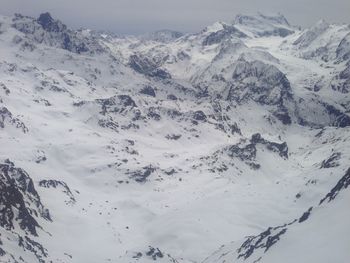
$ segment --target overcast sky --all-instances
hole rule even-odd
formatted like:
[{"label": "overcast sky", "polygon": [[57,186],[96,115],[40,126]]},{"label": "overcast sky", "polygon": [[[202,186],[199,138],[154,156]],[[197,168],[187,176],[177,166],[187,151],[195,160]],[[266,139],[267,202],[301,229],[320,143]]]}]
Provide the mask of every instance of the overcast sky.
[{"label": "overcast sky", "polygon": [[308,26],[323,18],[331,22],[343,22],[350,23],[350,0],[0,0],[0,15],[11,15],[16,12],[36,17],[42,12],[49,11],[54,17],[58,18],[68,25],[74,28],[86,27],[87,28],[107,30],[117,33],[126,34],[137,34],[162,29],[172,29],[187,32],[195,32],[216,21],[231,21],[238,13],[253,14],[259,11],[266,14],[281,12],[294,25]]}]

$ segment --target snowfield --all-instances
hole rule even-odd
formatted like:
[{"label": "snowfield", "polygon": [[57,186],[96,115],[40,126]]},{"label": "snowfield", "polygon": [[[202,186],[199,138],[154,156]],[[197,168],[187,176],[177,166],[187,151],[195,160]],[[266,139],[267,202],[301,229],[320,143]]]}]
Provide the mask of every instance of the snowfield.
[{"label": "snowfield", "polygon": [[350,262],[350,112],[350,25],[332,25],[322,20],[311,28],[302,30],[289,24],[283,16],[239,15],[230,23],[218,22],[195,34],[184,34],[169,30],[159,31],[141,36],[120,36],[89,30],[73,30],[44,12],[37,19],[17,14],[12,17],[0,16],[0,262],[131,263],[163,262],[167,263],[292,262],[345,263]]}]

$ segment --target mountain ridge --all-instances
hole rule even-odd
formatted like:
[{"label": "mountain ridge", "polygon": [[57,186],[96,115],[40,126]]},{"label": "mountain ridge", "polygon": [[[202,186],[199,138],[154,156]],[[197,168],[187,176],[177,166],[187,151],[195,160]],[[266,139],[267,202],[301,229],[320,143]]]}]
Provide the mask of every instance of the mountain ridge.
[{"label": "mountain ridge", "polygon": [[[7,263],[22,262],[162,262],[166,263],[273,262],[290,261],[347,262],[350,256],[347,250],[350,214],[347,210],[350,154],[349,40],[350,26],[324,23],[302,30],[290,25],[283,15],[238,16],[233,23],[218,22],[193,35],[164,30],[145,36],[124,37],[86,30],[72,30],[48,13],[42,13],[37,19],[17,14],[11,17],[0,16],[0,141],[2,145],[0,160],[1,215],[0,222],[0,260]],[[326,235],[331,236],[334,244],[327,244]]]}]

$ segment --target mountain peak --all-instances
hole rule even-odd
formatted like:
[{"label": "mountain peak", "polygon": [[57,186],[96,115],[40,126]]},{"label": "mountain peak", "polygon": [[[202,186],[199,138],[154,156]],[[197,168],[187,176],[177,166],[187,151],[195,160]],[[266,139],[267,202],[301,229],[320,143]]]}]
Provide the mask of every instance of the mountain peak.
[{"label": "mountain peak", "polygon": [[280,25],[286,26],[290,26],[289,22],[288,21],[285,17],[285,16],[280,13],[274,14],[264,14],[260,12],[256,13],[258,14],[250,15],[246,15],[240,14],[236,15],[236,16],[233,23],[236,24],[246,24],[250,25],[252,23],[257,22],[269,24]]},{"label": "mountain peak", "polygon": [[46,13],[42,13],[39,15],[38,22],[43,24],[52,23],[54,21],[50,13],[48,12],[44,12]]},{"label": "mountain peak", "polygon": [[45,13],[40,14],[39,19],[38,17],[37,22],[47,31],[54,32],[58,32],[63,29],[67,29],[65,28],[67,27],[58,20],[54,20],[49,12],[45,12]]},{"label": "mountain peak", "polygon": [[251,33],[255,36],[279,36],[284,37],[293,33],[294,31],[287,20],[283,15],[279,13],[275,15],[267,15],[260,13],[255,14],[257,15],[245,15],[239,14],[234,18],[233,24],[243,31],[247,31]]},{"label": "mountain peak", "polygon": [[306,48],[318,38],[329,29],[330,25],[330,24],[323,19],[320,19],[315,25],[308,29],[304,31],[302,35],[297,39],[295,40],[293,44],[296,45],[297,45],[302,48]]},{"label": "mountain peak", "polygon": [[229,25],[225,23],[220,21],[218,21],[210,25],[205,27],[204,31],[207,32],[216,32],[224,29],[226,25],[227,26]]},{"label": "mountain peak", "polygon": [[284,15],[280,13],[274,14],[268,14],[270,15],[263,14],[259,12],[258,11],[258,15],[259,17],[264,19],[273,23],[275,23],[283,25],[290,26],[289,22],[288,21]]}]

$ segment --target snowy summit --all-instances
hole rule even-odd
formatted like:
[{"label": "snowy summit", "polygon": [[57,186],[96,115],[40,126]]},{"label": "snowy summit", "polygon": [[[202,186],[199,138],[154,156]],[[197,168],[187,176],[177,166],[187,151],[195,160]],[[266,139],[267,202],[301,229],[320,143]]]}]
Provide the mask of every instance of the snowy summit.
[{"label": "snowy summit", "polygon": [[231,22],[217,22],[194,34],[185,34],[170,30],[163,30],[139,36],[122,36],[85,29],[73,30],[47,12],[35,18],[17,14],[0,18],[0,262],[13,263],[108,263],[229,263],[241,262],[250,263],[309,263],[350,262],[350,25],[321,22],[303,30],[290,24],[283,15],[239,15]]}]

